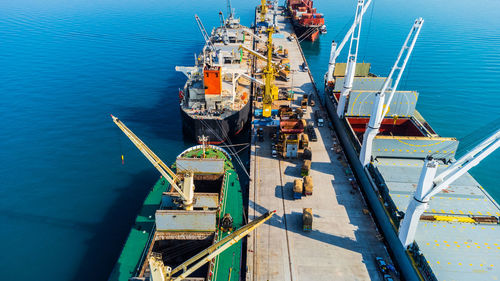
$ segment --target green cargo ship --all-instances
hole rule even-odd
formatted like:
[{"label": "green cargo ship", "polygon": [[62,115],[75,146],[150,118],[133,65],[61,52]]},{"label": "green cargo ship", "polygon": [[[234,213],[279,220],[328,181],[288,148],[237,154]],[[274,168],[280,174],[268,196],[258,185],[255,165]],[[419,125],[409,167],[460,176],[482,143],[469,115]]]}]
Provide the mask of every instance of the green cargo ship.
[{"label": "green cargo ship", "polygon": [[[121,254],[109,278],[113,281],[142,280],[156,280],[154,274],[160,272],[160,280],[163,280],[164,273],[182,264],[187,260],[217,242],[244,225],[244,214],[242,192],[237,173],[232,163],[232,159],[228,152],[221,148],[213,145],[200,145],[192,147],[180,153],[172,166],[175,173],[163,164],[159,158],[119,120],[113,116],[115,122],[163,175],[153,187],[147,196],[125,243]],[[242,250],[242,242],[239,241],[193,272],[186,280],[240,280]],[[165,175],[165,170],[170,172]]]}]

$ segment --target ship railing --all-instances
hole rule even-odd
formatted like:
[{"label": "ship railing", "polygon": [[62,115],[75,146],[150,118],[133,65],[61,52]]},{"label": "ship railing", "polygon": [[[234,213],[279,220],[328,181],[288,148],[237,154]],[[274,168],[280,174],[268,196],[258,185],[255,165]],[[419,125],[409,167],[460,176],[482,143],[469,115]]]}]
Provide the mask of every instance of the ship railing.
[{"label": "ship railing", "polygon": [[135,272],[133,274],[134,277],[137,277],[140,272],[141,269],[144,262],[147,257],[149,249],[148,245],[150,245],[153,241],[154,236],[156,231],[156,223],[155,223],[152,228],[147,241],[146,245],[143,250],[141,254],[141,256],[135,268]]}]

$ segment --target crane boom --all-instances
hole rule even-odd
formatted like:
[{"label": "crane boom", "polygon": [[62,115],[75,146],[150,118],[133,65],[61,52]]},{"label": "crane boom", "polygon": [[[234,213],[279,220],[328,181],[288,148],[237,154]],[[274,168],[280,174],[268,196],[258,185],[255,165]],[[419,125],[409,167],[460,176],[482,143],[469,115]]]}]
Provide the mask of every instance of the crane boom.
[{"label": "crane boom", "polygon": [[[270,211],[235,231],[224,238],[186,261],[173,269],[167,267],[166,269],[160,257],[151,256],[149,261],[151,272],[160,272],[163,274],[153,275],[152,281],[165,280],[171,281],[169,280],[179,281],[186,278],[195,271],[231,246],[236,243],[272,217],[276,211]],[[179,276],[173,277],[172,275],[182,272]],[[194,265],[189,268],[193,263]]]},{"label": "crane boom", "polygon": [[336,59],[340,54],[343,49],[343,48],[349,39],[356,28],[358,24],[360,24],[362,18],[371,3],[371,0],[368,0],[364,5],[361,11],[360,16],[358,19],[356,19],[346,34],[341,42],[338,46],[335,42],[332,42],[332,46],[328,70],[326,77],[326,81],[324,82],[328,82],[333,80],[333,76],[335,65]]},{"label": "crane boom", "polygon": [[348,97],[351,91],[355,74],[359,44],[363,14],[363,10],[365,2],[364,0],[358,0],[354,22],[357,23],[352,33],[351,32],[351,37],[348,57],[347,60],[346,72],[344,78],[344,83],[340,95],[337,107],[337,114],[341,119],[344,115],[345,106]]},{"label": "crane boom", "polygon": [[[143,154],[180,195],[184,201],[184,205],[188,206],[192,204],[193,196],[193,192],[185,189],[185,185],[186,181],[183,182],[183,186],[182,190],[177,184],[180,180],[174,172],[152,151],[124,124],[115,116],[111,115],[113,121]],[[189,189],[194,187],[188,187]]]},{"label": "crane boom", "polygon": [[264,61],[267,61],[267,57],[253,50],[242,45],[240,45],[239,48],[244,50],[248,52],[252,55]]},{"label": "crane boom", "polygon": [[474,148],[468,153],[455,162],[439,175],[435,177],[439,163],[431,157],[426,158],[415,193],[406,210],[405,215],[399,229],[399,238],[402,244],[406,247],[413,243],[420,217],[428,207],[428,203],[432,197],[442,191],[473,167],[480,163],[481,161],[500,147],[500,129],[493,134]]},{"label": "crane boom", "polygon": [[195,14],[195,18],[198,26],[201,32],[203,37],[204,37],[205,42],[210,48],[214,50],[215,48],[211,41],[209,36],[200,18]]},{"label": "crane boom", "polygon": [[[397,59],[384,83],[380,93],[376,93],[371,115],[371,116],[363,137],[363,142],[359,158],[364,167],[365,166],[370,163],[372,154],[372,148],[373,140],[378,133],[381,124],[385,116],[389,110],[389,107],[402,75],[404,71],[408,60],[411,54],[419,34],[424,21],[422,18],[417,18],[414,23],[400,51]],[[388,98],[386,99],[385,95],[395,71],[399,71]],[[400,61],[406,50],[406,54],[402,64],[400,67]],[[412,38],[410,46],[407,44]]]},{"label": "crane boom", "polygon": [[243,28],[244,31],[250,35],[255,39],[261,42],[265,42],[265,40],[261,38],[250,30],[249,28]]}]

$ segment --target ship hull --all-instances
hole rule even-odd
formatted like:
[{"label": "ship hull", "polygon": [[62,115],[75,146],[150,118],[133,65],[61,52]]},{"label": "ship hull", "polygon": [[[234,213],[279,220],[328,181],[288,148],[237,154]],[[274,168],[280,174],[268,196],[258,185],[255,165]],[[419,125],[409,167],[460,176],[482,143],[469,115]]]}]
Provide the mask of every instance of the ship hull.
[{"label": "ship hull", "polygon": [[296,34],[298,38],[309,41],[313,41],[313,42],[319,38],[319,28],[317,27],[310,27],[301,25],[294,23],[294,29]]},{"label": "ship hull", "polygon": [[[173,202],[165,196],[175,193],[170,185],[164,178],[160,178],[148,194],[128,236],[118,260],[113,269],[108,281],[128,281],[134,278],[138,280],[149,280],[149,270],[148,257],[152,256],[154,251],[165,252],[165,257],[177,256],[173,259],[165,258],[164,262],[168,262],[169,266],[175,267],[204,249],[228,236],[233,231],[221,230],[221,222],[225,214],[229,214],[233,220],[232,229],[238,229],[244,225],[244,218],[243,195],[237,172],[234,170],[229,153],[221,148],[210,146],[206,146],[207,151],[211,156],[225,161],[223,174],[200,173],[195,175],[195,194],[201,194],[207,200],[210,194],[218,194],[217,224],[214,231],[198,230],[199,225],[210,224],[205,216],[200,216],[197,224],[191,224],[183,218],[168,226],[172,229],[181,228],[187,230],[166,230],[158,231],[157,223],[162,221],[155,218],[169,211],[180,212],[180,210],[169,208],[168,203],[162,207],[165,202]],[[189,280],[213,281],[218,280],[239,281],[242,274],[241,260],[243,253],[243,241],[239,241],[191,274]],[[202,153],[201,146],[195,146],[184,151],[177,158],[187,159],[192,158],[199,160]],[[214,206],[209,209],[201,212],[214,212]],[[178,247],[182,242],[189,247]],[[208,199],[208,203],[213,202],[213,199]],[[205,167],[202,163],[200,167]]]},{"label": "ship hull", "polygon": [[249,119],[250,109],[250,102],[248,102],[242,109],[223,119],[213,119],[196,117],[186,113],[185,111],[181,109],[181,113],[183,124],[183,133],[199,143],[202,136],[208,137],[207,143],[212,144],[220,144],[227,141],[227,138],[231,138],[241,132],[244,127],[247,123]]},{"label": "ship hull", "polygon": [[[389,217],[383,207],[375,190],[379,190],[373,180],[366,172],[358,157],[358,153],[362,147],[355,141],[356,136],[348,132],[349,125],[345,120],[338,117],[337,112],[337,102],[329,89],[325,87],[324,105],[328,115],[336,132],[340,142],[344,150],[346,157],[350,163],[354,173],[362,189],[361,189],[374,215],[376,223],[387,241],[388,248],[403,276],[408,277],[408,279],[418,276],[421,274],[412,261],[412,259],[400,242],[394,229]],[[428,264],[426,263],[421,265],[427,270]]]}]

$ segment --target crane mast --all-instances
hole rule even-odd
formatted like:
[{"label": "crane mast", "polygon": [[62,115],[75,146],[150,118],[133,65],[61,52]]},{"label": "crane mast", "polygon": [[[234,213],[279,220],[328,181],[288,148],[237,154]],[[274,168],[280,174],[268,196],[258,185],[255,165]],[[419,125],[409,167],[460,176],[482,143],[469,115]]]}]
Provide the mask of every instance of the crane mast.
[{"label": "crane mast", "polygon": [[263,108],[263,117],[271,117],[272,109],[273,97],[278,96],[278,88],[274,84],[275,75],[279,72],[281,65],[277,64],[272,61],[272,52],[273,50],[272,35],[274,32],[274,27],[267,28],[268,35],[268,39],[266,43],[267,47],[267,51],[266,56],[262,55],[255,51],[245,47],[241,45],[239,48],[244,50],[248,52],[259,59],[266,61],[266,66],[263,70],[264,76],[264,83]]},{"label": "crane mast", "polygon": [[413,243],[417,229],[419,220],[421,216],[428,207],[428,203],[432,197],[442,191],[473,167],[480,163],[481,161],[500,147],[500,129],[493,134],[478,145],[468,153],[450,165],[447,169],[437,176],[435,176],[439,165],[438,161],[429,156],[425,160],[416,190],[406,210],[405,215],[399,229],[399,238],[404,247],[406,247]]},{"label": "crane mast", "polygon": [[[363,6],[361,11],[360,16],[357,20],[355,20],[350,28],[339,45],[333,41],[332,44],[330,56],[328,70],[325,79],[325,83],[333,81],[333,76],[336,60],[345,45],[360,22],[363,16],[370,5],[372,0],[368,0]],[[358,5],[359,7],[359,0]]]},{"label": "crane mast", "polygon": [[260,20],[261,22],[265,22],[266,20],[267,8],[266,4],[266,0],[261,0],[260,13]]},{"label": "crane mast", "polygon": [[274,69],[272,61],[272,51],[273,47],[272,42],[272,36],[274,31],[273,27],[267,29],[268,33],[267,50],[267,64],[264,70],[265,82],[265,89],[263,99],[263,117],[271,117],[272,110],[273,96],[277,96],[278,88],[274,84],[275,69]]},{"label": "crane mast", "polygon": [[[192,172],[188,172],[184,175],[184,179],[182,183],[175,173],[152,151],[124,124],[115,116],[111,115],[113,121],[143,154],[153,165],[170,184],[180,195],[183,201],[184,208],[187,210],[193,210],[194,186],[194,178]],[[179,181],[181,183],[181,187],[178,186]]]},{"label": "crane mast", "polygon": [[[255,229],[271,218],[276,211],[270,211],[237,230],[186,261],[173,269],[165,266],[160,256],[151,256],[149,259],[149,263],[152,281],[179,281],[186,278],[195,271],[246,236]],[[173,275],[178,273],[183,272],[179,275],[174,277]]]},{"label": "crane mast", "polygon": [[[360,153],[359,159],[363,166],[367,165],[371,162],[373,140],[378,133],[381,124],[386,114],[388,113],[390,105],[401,78],[420,32],[422,26],[425,21],[421,18],[417,18],[414,23],[399,53],[398,57],[391,70],[389,75],[386,79],[380,92],[375,94],[375,99],[370,119],[363,137],[363,142]],[[393,76],[397,70],[398,74],[387,100],[386,99],[385,95]],[[400,61],[404,54],[405,56],[401,66]],[[408,44],[411,38],[411,42],[409,46]]]},{"label": "crane mast", "polygon": [[337,114],[341,119],[344,115],[344,111],[347,99],[351,91],[355,74],[356,65],[358,52],[360,35],[363,15],[364,0],[358,0],[358,1],[354,23],[358,22],[355,28],[351,34],[351,38],[350,43],[349,52],[347,60],[346,72],[344,78],[344,82],[343,87],[341,91],[339,101],[337,107]]}]

